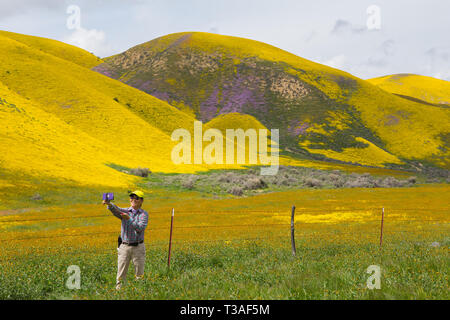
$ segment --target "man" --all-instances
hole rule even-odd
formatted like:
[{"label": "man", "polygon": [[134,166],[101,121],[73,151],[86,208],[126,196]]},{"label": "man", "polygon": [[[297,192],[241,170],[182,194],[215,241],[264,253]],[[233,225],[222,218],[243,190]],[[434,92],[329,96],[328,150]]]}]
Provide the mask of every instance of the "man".
[{"label": "man", "polygon": [[118,269],[116,281],[116,289],[119,290],[126,279],[128,269],[131,259],[135,267],[135,275],[136,279],[142,279],[143,277],[145,265],[145,255],[144,232],[148,222],[148,213],[141,208],[144,198],[144,193],[141,191],[135,191],[129,194],[131,207],[127,208],[120,208],[108,200],[103,200],[103,204],[107,204],[109,209],[113,214],[113,215],[122,220],[121,229],[121,236],[122,242],[118,249]]}]

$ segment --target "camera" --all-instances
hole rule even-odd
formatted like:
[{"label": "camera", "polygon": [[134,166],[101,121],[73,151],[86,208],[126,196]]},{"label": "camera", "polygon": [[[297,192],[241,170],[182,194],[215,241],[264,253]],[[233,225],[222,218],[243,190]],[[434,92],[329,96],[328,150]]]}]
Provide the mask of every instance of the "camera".
[{"label": "camera", "polygon": [[103,200],[108,201],[114,200],[114,194],[112,193],[103,193]]}]

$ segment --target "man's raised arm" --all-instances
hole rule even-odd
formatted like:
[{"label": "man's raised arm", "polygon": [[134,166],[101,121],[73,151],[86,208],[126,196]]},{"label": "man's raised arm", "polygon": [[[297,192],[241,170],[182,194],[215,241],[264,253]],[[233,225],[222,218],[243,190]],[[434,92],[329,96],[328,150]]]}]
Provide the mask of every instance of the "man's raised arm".
[{"label": "man's raised arm", "polygon": [[107,201],[103,201],[103,204],[107,204],[108,208],[112,213],[114,216],[121,220],[122,220],[121,212],[122,213],[126,213],[127,211],[127,209],[125,208],[120,208],[116,205]]}]

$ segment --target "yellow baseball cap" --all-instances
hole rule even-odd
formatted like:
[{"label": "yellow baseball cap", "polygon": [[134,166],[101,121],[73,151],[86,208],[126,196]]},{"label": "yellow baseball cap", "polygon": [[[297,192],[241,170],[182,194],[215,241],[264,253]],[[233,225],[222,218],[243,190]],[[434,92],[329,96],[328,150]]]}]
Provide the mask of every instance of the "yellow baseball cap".
[{"label": "yellow baseball cap", "polygon": [[137,191],[131,192],[129,195],[129,196],[134,195],[135,195],[141,198],[144,198],[144,193],[142,191],[138,190]]}]

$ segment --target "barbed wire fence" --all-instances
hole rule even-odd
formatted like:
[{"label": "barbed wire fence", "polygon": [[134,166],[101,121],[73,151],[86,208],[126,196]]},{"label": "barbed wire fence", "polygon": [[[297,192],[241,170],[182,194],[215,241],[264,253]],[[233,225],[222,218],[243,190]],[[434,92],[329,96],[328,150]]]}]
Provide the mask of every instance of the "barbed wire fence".
[{"label": "barbed wire fence", "polygon": [[[269,236],[207,239],[190,239],[174,238],[173,244],[179,245],[221,242],[237,243],[235,242],[277,240],[286,239],[286,243],[291,242],[293,255],[296,255],[295,238],[302,240],[311,239],[321,236],[354,236],[359,234],[356,230],[344,232],[337,228],[331,232],[319,231],[305,232],[305,230],[297,231],[301,226],[326,223],[327,219],[319,219],[315,222],[295,221],[294,216],[295,210],[305,213],[322,213],[328,209],[294,208],[292,209],[291,223],[266,223],[244,224],[228,224],[174,225],[173,230],[186,229],[210,229],[243,228],[286,227],[286,235],[276,235],[268,233]],[[329,228],[343,225],[348,229],[353,222],[358,226],[374,223],[378,223],[376,229],[373,226],[373,231],[363,230],[364,234],[373,236],[374,240],[380,241],[380,248],[382,244],[383,234],[388,235],[410,233],[414,231],[407,229],[383,230],[382,225],[390,222],[383,212],[378,219],[340,219],[333,221]],[[118,235],[120,231],[100,231],[71,234],[64,234],[44,236],[34,236],[14,238],[0,238],[1,242],[15,242],[31,240],[58,239],[63,239],[77,237],[103,236]],[[220,211],[204,210],[176,211],[176,216],[186,216],[201,214],[206,216],[212,214],[248,214],[255,213],[274,214],[285,213],[288,218],[289,211],[271,210],[224,210]],[[0,220],[1,224],[8,223],[45,222],[97,218],[115,218],[111,215],[86,215],[32,219],[10,219]],[[396,218],[391,222],[398,223],[412,222],[417,223],[424,223],[428,226],[434,224],[439,227],[448,226],[450,220],[444,219],[436,219],[429,217],[415,218]],[[409,211],[418,212],[450,212],[450,208],[389,208],[389,212]],[[374,210],[381,212],[383,208],[369,208],[329,209],[332,212],[366,212]],[[117,248],[97,248],[90,250],[82,250],[83,254],[95,253],[100,254],[112,254]],[[153,243],[146,241],[146,247],[163,248],[169,244],[161,240]],[[166,215],[170,218],[170,212],[165,210],[148,212],[152,215]],[[170,226],[164,227],[153,227],[149,226],[146,231],[170,230]],[[48,251],[62,249],[58,247],[45,247]],[[422,229],[413,232],[434,232],[433,230],[426,230]],[[75,248],[72,253],[81,253],[79,248]],[[359,237],[362,231],[360,229]]]}]

